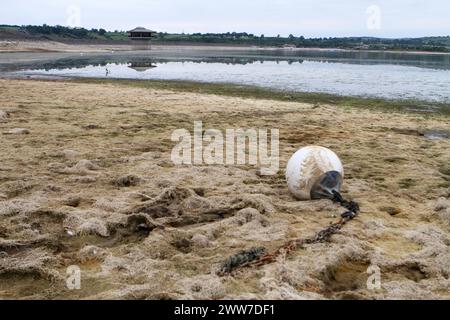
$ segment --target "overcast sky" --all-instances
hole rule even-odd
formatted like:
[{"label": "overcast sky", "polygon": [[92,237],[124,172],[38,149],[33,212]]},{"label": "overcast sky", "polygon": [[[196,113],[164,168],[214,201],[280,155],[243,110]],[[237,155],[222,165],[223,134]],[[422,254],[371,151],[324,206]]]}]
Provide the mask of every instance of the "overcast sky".
[{"label": "overcast sky", "polygon": [[36,0],[0,0],[0,24],[18,24],[79,25],[83,27],[127,30],[141,25],[162,32],[245,32],[269,35],[290,35],[310,37],[354,36],[411,37],[450,34],[450,0],[289,0],[226,0],[220,1],[206,0]]}]

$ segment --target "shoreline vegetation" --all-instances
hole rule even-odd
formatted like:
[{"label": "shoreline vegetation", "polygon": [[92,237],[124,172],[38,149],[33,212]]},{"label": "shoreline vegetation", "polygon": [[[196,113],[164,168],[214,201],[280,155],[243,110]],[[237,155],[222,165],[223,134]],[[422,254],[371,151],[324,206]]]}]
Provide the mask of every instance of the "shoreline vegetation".
[{"label": "shoreline vegetation", "polygon": [[[153,42],[157,45],[193,45],[216,46],[241,46],[267,48],[308,49],[334,49],[351,50],[425,52],[450,53],[450,36],[440,36],[416,38],[403,38],[399,39],[366,37],[340,37],[307,38],[290,34],[286,37],[279,35],[275,36],[257,35],[244,32],[176,34],[164,32],[158,32]],[[70,27],[44,25],[40,26],[22,26],[0,25],[0,41],[41,41],[56,42],[64,44],[84,44],[129,45],[129,40],[126,31],[109,31],[102,29],[68,28]]]},{"label": "shoreline vegetation", "polygon": [[118,79],[80,78],[71,78],[62,80],[50,80],[53,81],[68,81],[76,83],[109,84],[147,89],[168,90],[177,92],[181,92],[203,94],[211,94],[223,96],[242,98],[270,100],[285,102],[295,102],[311,104],[317,106],[323,104],[346,107],[372,109],[378,111],[393,112],[417,113],[431,116],[436,115],[440,115],[450,117],[450,103],[443,103],[414,100],[393,100],[378,98],[365,97],[343,96],[324,93],[295,92],[278,90],[269,88],[229,83],[212,83],[181,80],[152,80]]}]

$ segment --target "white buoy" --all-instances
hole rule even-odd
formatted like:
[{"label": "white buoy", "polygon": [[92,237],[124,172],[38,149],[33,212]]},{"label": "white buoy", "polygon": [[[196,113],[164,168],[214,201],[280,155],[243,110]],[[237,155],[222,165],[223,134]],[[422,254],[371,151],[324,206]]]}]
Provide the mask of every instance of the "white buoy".
[{"label": "white buoy", "polygon": [[286,173],[286,178],[289,190],[298,200],[305,200],[325,198],[333,198],[333,191],[339,192],[341,187],[344,175],[343,165],[337,155],[332,151],[326,148],[318,146],[308,146],[298,150],[291,158],[287,164]]}]

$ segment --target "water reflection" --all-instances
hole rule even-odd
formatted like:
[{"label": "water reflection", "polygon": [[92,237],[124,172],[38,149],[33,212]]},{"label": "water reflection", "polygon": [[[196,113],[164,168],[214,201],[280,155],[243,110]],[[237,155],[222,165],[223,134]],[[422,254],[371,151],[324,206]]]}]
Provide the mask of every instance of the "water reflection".
[{"label": "water reflection", "polygon": [[[297,63],[304,63],[303,59],[262,58],[249,58],[227,57],[220,58],[218,57],[207,57],[200,59],[184,58],[186,59],[162,59],[135,57],[87,57],[81,56],[76,58],[67,58],[54,61],[41,61],[30,63],[0,66],[0,71],[9,72],[24,70],[41,70],[45,71],[58,70],[65,70],[80,69],[88,67],[105,67],[109,65],[128,65],[129,68],[138,72],[142,72],[157,67],[158,64],[165,64],[173,62],[203,64],[218,63],[226,65],[245,65],[257,63],[263,64],[270,61],[278,63],[282,62],[286,62],[290,65]],[[317,60],[320,62],[330,62],[326,60]]]},{"label": "water reflection", "polygon": [[56,70],[84,68],[89,66],[98,67],[105,67],[110,64],[120,65],[124,64],[137,66],[140,72],[140,65],[148,64],[148,68],[152,68],[154,64],[164,64],[170,62],[217,63],[228,65],[245,65],[257,63],[274,62],[278,63],[285,62],[290,65],[307,61],[312,61],[324,63],[337,63],[367,65],[381,65],[379,64],[410,66],[424,68],[450,70],[450,55],[440,54],[421,54],[386,52],[367,52],[325,51],[306,50],[302,51],[278,50],[259,50],[247,51],[243,50],[237,51],[230,50],[226,52],[218,51],[179,52],[175,51],[162,54],[158,51],[138,52],[124,52],[105,54],[92,54],[74,55],[67,57],[63,57],[33,61],[29,61],[14,63],[2,63],[2,54],[0,54],[0,71],[41,70]]},{"label": "water reflection", "polygon": [[182,50],[158,51],[122,52],[106,54],[58,54],[54,53],[36,54],[33,59],[25,54],[0,55],[0,75],[14,76],[55,77],[82,77],[132,79],[184,80],[217,83],[232,83],[265,87],[286,91],[307,92],[322,92],[341,95],[378,97],[392,99],[415,99],[425,101],[435,101],[448,103],[450,99],[450,55],[437,55],[371,52],[327,52],[272,50],[246,50],[204,51],[198,50],[186,51]]},{"label": "water reflection", "polygon": [[138,72],[144,72],[146,71],[157,67],[152,60],[148,61],[132,62],[128,65],[128,68],[132,69]]}]

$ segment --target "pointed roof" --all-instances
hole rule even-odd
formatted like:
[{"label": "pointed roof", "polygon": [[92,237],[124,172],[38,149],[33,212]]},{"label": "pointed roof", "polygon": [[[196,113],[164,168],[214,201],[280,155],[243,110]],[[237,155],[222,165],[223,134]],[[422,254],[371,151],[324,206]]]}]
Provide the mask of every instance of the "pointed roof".
[{"label": "pointed roof", "polygon": [[147,67],[143,66],[143,67],[132,66],[128,66],[128,68],[132,69],[138,72],[144,72],[151,69],[156,68],[156,66],[151,66]]},{"label": "pointed roof", "polygon": [[152,69],[158,67],[151,62],[134,62],[129,65],[128,68],[134,69],[136,71],[141,72],[146,71],[150,69]]},{"label": "pointed roof", "polygon": [[150,30],[143,27],[138,27],[134,29],[127,32],[141,32],[152,33],[156,33],[156,31]]}]

